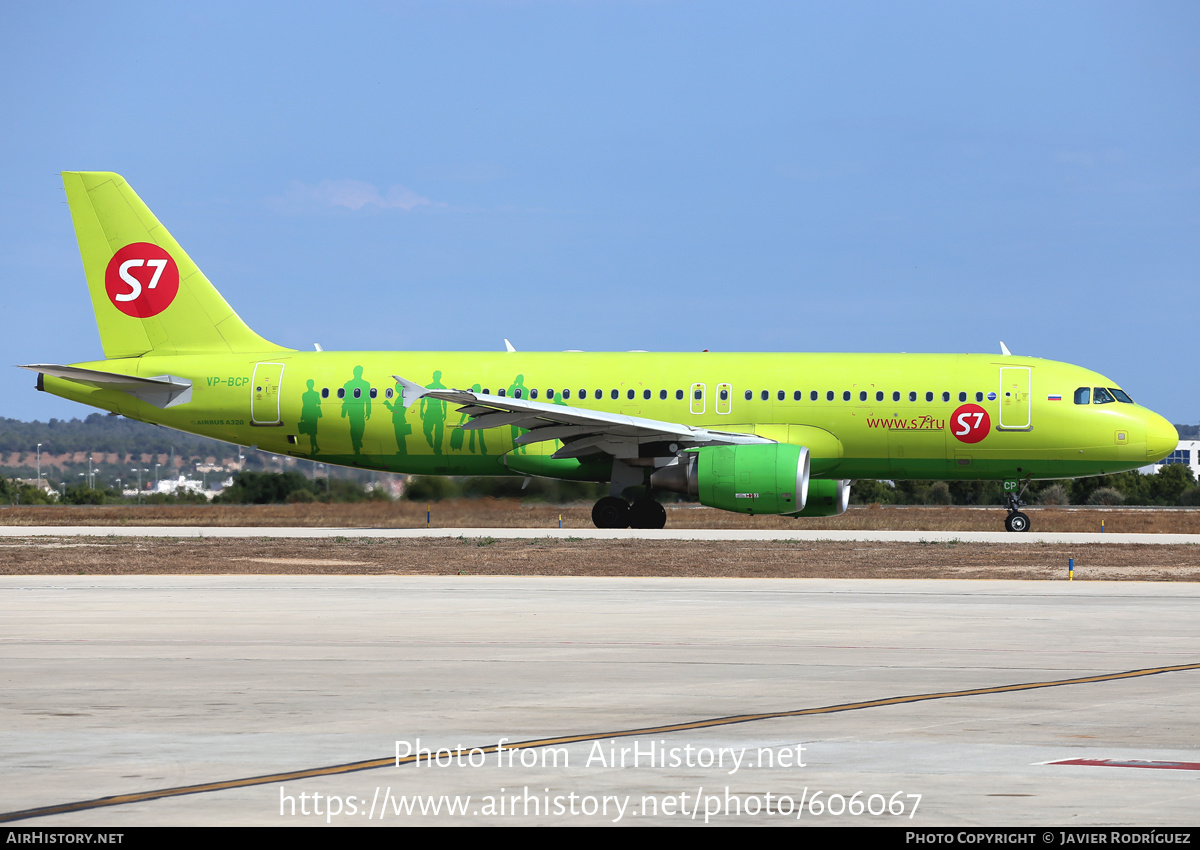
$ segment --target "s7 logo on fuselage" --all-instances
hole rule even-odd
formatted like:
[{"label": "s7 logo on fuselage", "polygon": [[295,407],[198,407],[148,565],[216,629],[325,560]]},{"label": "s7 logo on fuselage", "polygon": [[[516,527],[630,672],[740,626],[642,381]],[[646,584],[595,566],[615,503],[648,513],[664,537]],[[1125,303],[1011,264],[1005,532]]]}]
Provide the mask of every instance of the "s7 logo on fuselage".
[{"label": "s7 logo on fuselage", "polygon": [[950,418],[952,434],[959,440],[965,443],[976,443],[984,439],[990,431],[990,416],[984,408],[976,404],[963,404],[954,411]]}]

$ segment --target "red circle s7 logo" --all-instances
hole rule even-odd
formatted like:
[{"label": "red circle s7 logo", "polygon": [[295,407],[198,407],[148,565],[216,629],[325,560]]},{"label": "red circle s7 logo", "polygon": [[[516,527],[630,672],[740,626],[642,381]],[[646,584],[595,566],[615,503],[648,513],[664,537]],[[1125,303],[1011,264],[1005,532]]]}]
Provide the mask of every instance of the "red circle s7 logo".
[{"label": "red circle s7 logo", "polygon": [[984,439],[990,431],[990,416],[984,408],[976,404],[963,404],[952,413],[950,419],[950,428],[954,436],[959,440],[965,443],[976,443]]},{"label": "red circle s7 logo", "polygon": [[105,274],[105,287],[109,298],[115,307],[127,315],[138,318],[146,318],[159,314],[169,306],[177,295],[179,284],[179,271],[176,263],[169,253],[159,246],[151,243],[140,242],[126,245],[117,251],[108,264]]}]

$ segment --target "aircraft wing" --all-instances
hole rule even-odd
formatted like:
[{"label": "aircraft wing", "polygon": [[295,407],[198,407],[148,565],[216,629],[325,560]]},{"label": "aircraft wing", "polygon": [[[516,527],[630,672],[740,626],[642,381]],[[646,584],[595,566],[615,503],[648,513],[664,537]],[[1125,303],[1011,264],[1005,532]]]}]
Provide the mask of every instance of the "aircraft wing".
[{"label": "aircraft wing", "polygon": [[581,457],[596,454],[607,454],[616,458],[637,458],[639,445],[649,443],[675,443],[676,450],[700,446],[772,443],[768,439],[754,435],[720,431],[675,423],[563,405],[454,389],[428,389],[398,376],[393,376],[402,389],[402,402],[406,408],[422,397],[434,398],[460,405],[459,411],[472,419],[461,427],[467,430],[485,429],[507,425],[528,430],[514,441],[517,446],[549,440],[560,440],[564,445],[551,456],[556,459]]}]

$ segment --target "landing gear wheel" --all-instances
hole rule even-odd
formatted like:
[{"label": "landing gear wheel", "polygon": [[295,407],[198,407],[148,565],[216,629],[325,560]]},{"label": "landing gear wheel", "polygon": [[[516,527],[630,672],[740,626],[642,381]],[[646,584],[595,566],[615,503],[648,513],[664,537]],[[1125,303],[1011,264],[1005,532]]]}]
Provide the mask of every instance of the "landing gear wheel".
[{"label": "landing gear wheel", "polygon": [[598,528],[604,528],[621,529],[629,527],[630,521],[630,505],[622,499],[617,497],[609,496],[601,499],[595,504],[592,510],[592,518],[594,525]]},{"label": "landing gear wheel", "polygon": [[1012,532],[1027,532],[1030,528],[1030,521],[1028,516],[1021,512],[1018,511],[1010,513],[1006,518],[1005,525],[1006,530]]},{"label": "landing gear wheel", "polygon": [[632,528],[643,529],[660,529],[665,528],[666,516],[665,510],[661,504],[652,499],[640,499],[632,504],[629,510],[629,523]]}]

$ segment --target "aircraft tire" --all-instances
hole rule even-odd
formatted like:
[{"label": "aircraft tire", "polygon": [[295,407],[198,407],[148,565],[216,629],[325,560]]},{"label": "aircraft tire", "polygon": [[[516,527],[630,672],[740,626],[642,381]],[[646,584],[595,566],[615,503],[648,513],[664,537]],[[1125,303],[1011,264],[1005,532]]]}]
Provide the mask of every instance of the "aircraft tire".
[{"label": "aircraft tire", "polygon": [[660,529],[665,527],[666,519],[665,510],[661,504],[652,499],[640,499],[632,504],[629,510],[631,527],[641,529]]},{"label": "aircraft tire", "polygon": [[1006,517],[1005,524],[1006,530],[1012,532],[1027,532],[1030,528],[1030,521],[1028,516],[1021,512],[1013,512]]},{"label": "aircraft tire", "polygon": [[629,527],[630,521],[630,508],[628,503],[617,497],[609,496],[601,499],[595,504],[592,510],[592,518],[594,525],[598,528],[611,528],[616,529]]}]

